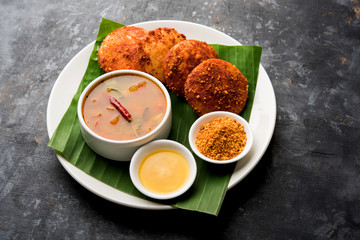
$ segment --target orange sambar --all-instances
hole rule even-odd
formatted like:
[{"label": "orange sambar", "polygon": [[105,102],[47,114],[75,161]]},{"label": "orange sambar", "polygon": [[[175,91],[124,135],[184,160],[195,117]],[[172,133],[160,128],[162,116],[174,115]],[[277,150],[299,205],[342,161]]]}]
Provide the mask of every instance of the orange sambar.
[{"label": "orange sambar", "polygon": [[[118,140],[122,141],[135,139],[143,136],[155,129],[161,122],[165,115],[167,104],[164,93],[158,85],[150,79],[136,75],[121,75],[103,81],[93,87],[87,94],[83,104],[83,118],[88,127],[95,133],[105,138],[113,140]],[[109,95],[115,98],[131,115],[132,121],[128,121],[113,104],[109,101]]]}]

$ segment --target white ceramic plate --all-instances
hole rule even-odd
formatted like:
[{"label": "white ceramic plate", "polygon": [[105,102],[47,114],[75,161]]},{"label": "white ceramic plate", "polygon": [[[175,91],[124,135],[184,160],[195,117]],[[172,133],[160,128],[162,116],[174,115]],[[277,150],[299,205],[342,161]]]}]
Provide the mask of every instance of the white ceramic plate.
[{"label": "white ceramic plate", "polygon": [[[276,115],[276,101],[274,91],[270,80],[264,68],[260,65],[256,92],[250,122],[254,135],[254,142],[251,151],[247,154],[245,158],[238,162],[229,183],[229,189],[234,186],[247,176],[257,164],[266,150],[272,137],[275,125]],[[47,109],[47,128],[49,137],[51,137],[68,107],[86,70],[89,58],[95,42],[92,42],[77,54],[65,67],[56,81],[51,92]],[[115,189],[95,179],[71,164],[66,160],[60,156],[56,155],[58,159],[67,172],[78,182],[83,186],[92,192],[103,198],[118,204],[136,208],[160,210],[161,209],[172,209],[172,206],[155,203],[132,196]],[[158,27],[166,27],[175,28],[177,31],[186,35],[187,39],[195,39],[205,41],[210,44],[239,45],[239,42],[224,33],[208,27],[190,22],[161,20],[134,24],[134,26],[142,27],[148,30],[154,29]]]}]

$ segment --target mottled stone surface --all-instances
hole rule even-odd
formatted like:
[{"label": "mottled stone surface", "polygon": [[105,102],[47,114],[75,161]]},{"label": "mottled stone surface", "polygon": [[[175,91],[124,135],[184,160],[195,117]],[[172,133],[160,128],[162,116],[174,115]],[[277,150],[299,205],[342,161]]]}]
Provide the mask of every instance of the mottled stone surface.
[{"label": "mottled stone surface", "polygon": [[[313,0],[207,1],[173,1],[169,0],[149,1],[86,1],[2,0],[0,9],[1,56],[0,115],[0,239],[190,239],[318,239],[360,239],[360,161],[359,156],[360,128],[360,0]],[[277,119],[275,132],[269,147],[259,164],[242,182],[228,192],[219,216],[215,217],[186,211],[145,211],[120,206],[99,198],[78,184],[60,165],[53,150],[47,147],[46,108],[51,89],[62,69],[80,50],[95,39],[102,16],[126,24],[151,20],[170,19],[190,21],[209,26],[224,32],[244,44],[256,44],[263,47],[262,63],[273,84],[277,101]]]}]

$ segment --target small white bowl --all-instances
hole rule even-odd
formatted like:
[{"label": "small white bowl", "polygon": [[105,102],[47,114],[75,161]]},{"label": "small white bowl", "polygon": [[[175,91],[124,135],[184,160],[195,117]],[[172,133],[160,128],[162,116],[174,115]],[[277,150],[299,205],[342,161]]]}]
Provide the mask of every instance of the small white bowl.
[{"label": "small white bowl", "polygon": [[[156,199],[164,200],[174,198],[179,196],[187,191],[191,187],[195,180],[197,172],[196,162],[190,150],[181,144],[177,142],[170,140],[156,140],[143,146],[136,151],[131,160],[129,170],[131,179],[136,188],[142,193],[147,196]],[[177,190],[173,192],[166,194],[161,194],[150,191],[143,186],[139,178],[139,168],[142,161],[146,156],[154,151],[164,149],[172,150],[179,153],[185,157],[189,164],[190,170],[189,176],[187,180],[183,186]]]},{"label": "small white bowl", "polygon": [[[193,124],[190,129],[189,134],[189,142],[192,150],[197,156],[206,161],[217,164],[226,164],[238,161],[244,157],[250,150],[252,146],[253,142],[253,135],[252,130],[250,126],[247,121],[237,114],[225,111],[216,111],[205,114],[197,119]],[[247,141],[244,150],[240,154],[233,158],[228,160],[215,160],[207,157],[200,152],[197,148],[195,142],[196,136],[200,130],[203,125],[212,121],[218,118],[226,117],[225,116],[235,119],[239,123],[244,126],[244,128],[247,137]]]},{"label": "small white bowl", "polygon": [[[111,160],[124,161],[129,161],[138,148],[147,143],[153,140],[160,139],[166,139],[170,132],[172,123],[171,104],[171,100],[168,91],[160,81],[154,77],[144,72],[133,70],[118,70],[104,74],[94,80],[84,89],[79,99],[77,109],[78,118],[80,123],[80,129],[83,137],[88,146],[94,151],[100,155]],[[102,81],[115,77],[120,75],[137,75],[151,80],[160,87],[166,97],[167,106],[164,118],[157,127],[144,136],[130,140],[113,140],[102,137],[91,130],[86,124],[83,118],[83,103],[88,92],[97,84]]]}]

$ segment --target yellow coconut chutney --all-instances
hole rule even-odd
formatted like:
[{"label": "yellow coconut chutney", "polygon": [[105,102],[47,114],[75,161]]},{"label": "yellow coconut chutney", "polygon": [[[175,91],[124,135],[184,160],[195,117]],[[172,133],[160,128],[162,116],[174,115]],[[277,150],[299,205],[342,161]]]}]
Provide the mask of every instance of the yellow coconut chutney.
[{"label": "yellow coconut chutney", "polygon": [[151,153],[144,158],[141,163],[139,169],[139,177],[140,181],[145,188],[152,192],[160,194],[166,194],[171,193],[177,190],[183,186],[188,178],[189,177],[190,169],[189,163],[183,155],[175,151],[166,149],[158,150]]}]

